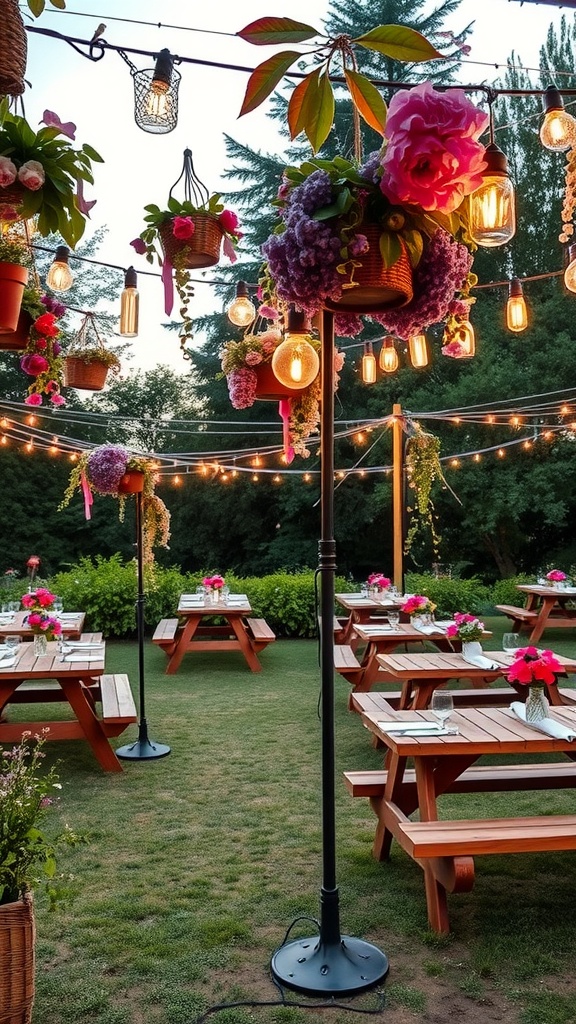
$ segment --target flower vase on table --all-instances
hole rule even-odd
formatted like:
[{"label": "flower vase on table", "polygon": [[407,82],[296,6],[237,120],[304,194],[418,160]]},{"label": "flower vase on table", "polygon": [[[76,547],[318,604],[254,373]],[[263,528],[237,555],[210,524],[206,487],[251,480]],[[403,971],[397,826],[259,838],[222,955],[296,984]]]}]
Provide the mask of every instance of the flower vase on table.
[{"label": "flower vase on table", "polygon": [[549,702],[544,692],[544,686],[530,685],[528,689],[528,695],[525,704],[526,722],[538,722],[549,716]]},{"label": "flower vase on table", "polygon": [[217,604],[220,602],[221,588],[225,586],[225,581],[223,577],[219,575],[212,575],[214,576],[205,577],[202,582],[205,589],[205,599],[207,604]]},{"label": "flower vase on table", "polygon": [[35,657],[44,657],[47,653],[47,647],[48,641],[45,633],[35,633],[33,639],[33,652]]}]

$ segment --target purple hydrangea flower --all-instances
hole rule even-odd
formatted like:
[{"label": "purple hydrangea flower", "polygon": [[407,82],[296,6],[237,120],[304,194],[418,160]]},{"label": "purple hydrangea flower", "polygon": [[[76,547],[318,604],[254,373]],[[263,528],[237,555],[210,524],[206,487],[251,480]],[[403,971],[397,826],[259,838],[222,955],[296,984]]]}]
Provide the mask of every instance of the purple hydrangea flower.
[{"label": "purple hydrangea flower", "polygon": [[109,444],[98,447],[90,453],[87,465],[87,475],[92,486],[101,494],[116,494],[120,480],[126,471],[129,457],[129,451],[122,446]]}]

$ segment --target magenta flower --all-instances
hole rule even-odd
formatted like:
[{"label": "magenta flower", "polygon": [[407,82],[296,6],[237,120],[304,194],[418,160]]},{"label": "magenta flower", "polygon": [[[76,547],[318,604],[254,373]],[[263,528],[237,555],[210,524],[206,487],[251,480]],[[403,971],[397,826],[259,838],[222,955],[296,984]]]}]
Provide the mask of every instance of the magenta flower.
[{"label": "magenta flower", "polygon": [[137,237],[129,243],[135,250],[138,254],[142,255],[146,253],[147,249],[145,242],[139,237]]},{"label": "magenta flower", "polygon": [[556,681],[556,673],[562,673],[564,669],[551,650],[540,650],[532,646],[516,651],[516,659],[510,669],[506,679],[510,682],[516,682],[527,685],[553,685]]},{"label": "magenta flower", "polygon": [[66,136],[70,139],[75,140],[76,125],[72,122],[63,123],[59,117],[55,112],[46,109],[43,114],[43,118],[40,123],[50,127],[54,127],[58,129],[58,132]]},{"label": "magenta flower", "polygon": [[219,221],[223,231],[238,236],[238,229],[239,221],[236,213],[226,208],[219,216]]},{"label": "magenta flower", "polygon": [[60,393],[56,393],[51,395],[50,399],[50,403],[54,406],[62,406],[66,404],[66,400]]},{"label": "magenta flower", "polygon": [[562,570],[554,569],[545,575],[547,579],[553,582],[561,582],[567,579],[566,575]]},{"label": "magenta flower", "polygon": [[187,240],[191,238],[195,231],[195,225],[191,217],[180,217],[178,216],[173,219],[172,232],[174,237],[180,240]]},{"label": "magenta flower", "polygon": [[42,396],[39,392],[35,392],[25,397],[24,404],[31,406],[38,406],[42,404]]},{"label": "magenta flower", "polygon": [[21,369],[30,376],[37,376],[49,369],[49,361],[39,354],[29,354],[22,357],[20,361]]},{"label": "magenta flower", "polygon": [[436,91],[430,82],[424,82],[412,89],[398,91],[390,101],[385,133],[388,143],[383,162],[384,172],[380,184],[382,191],[394,203],[406,202],[420,205],[424,209],[450,213],[458,207],[464,198],[480,186],[484,167],[484,146],[477,140],[489,124],[489,116],[470,103],[462,89]]}]

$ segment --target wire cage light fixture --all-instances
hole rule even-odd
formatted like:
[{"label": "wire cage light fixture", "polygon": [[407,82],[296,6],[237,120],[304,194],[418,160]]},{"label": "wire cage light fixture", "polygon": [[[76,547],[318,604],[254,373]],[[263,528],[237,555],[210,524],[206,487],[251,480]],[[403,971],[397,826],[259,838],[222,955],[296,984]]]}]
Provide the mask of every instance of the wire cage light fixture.
[{"label": "wire cage light fixture", "polygon": [[174,65],[179,59],[170,53],[169,49],[165,48],[158,53],[154,69],[149,68],[139,71],[122,50],[118,51],[130,69],[134,85],[134,116],[136,124],[144,131],[154,134],[166,134],[175,129],[178,121],[178,93],[181,77]]}]

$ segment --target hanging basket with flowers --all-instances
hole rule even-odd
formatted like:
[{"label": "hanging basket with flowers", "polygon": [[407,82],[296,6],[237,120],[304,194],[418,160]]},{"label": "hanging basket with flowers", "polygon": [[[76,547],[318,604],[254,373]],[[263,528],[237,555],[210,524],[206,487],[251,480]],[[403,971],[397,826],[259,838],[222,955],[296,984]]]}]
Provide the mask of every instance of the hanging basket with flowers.
[{"label": "hanging basket with flowers", "polygon": [[170,514],[163,501],[155,492],[155,482],[156,465],[144,456],[132,454],[123,445],[105,444],[82,454],[73,467],[63,499],[58,510],[64,509],[70,502],[76,490],[80,489],[84,498],[85,518],[90,521],[94,493],[116,497],[119,502],[119,519],[123,521],[127,496],[131,494],[142,493],[142,510],[144,543],[143,560],[147,565],[154,561],[153,548],[157,546],[167,547],[170,534]]},{"label": "hanging basket with flowers", "polygon": [[[161,266],[165,297],[165,311],[168,316],[173,309],[173,284],[175,284],[180,301],[179,313],[183,321],[180,337],[180,344],[184,357],[187,358],[186,347],[193,337],[193,324],[189,312],[189,304],[193,296],[193,289],[190,278],[190,270],[210,267],[219,263],[221,247],[232,263],[236,260],[236,247],[241,237],[236,214],[225,207],[219,194],[211,195],[195,173],[191,149],[185,149],[181,174],[170,190],[166,208],[162,209],[153,204],[146,206],[146,229],[130,243],[138,253],[144,255],[151,264],[156,259]],[[181,202],[171,194],[182,180],[185,198]]]},{"label": "hanging basket with flowers", "polygon": [[85,315],[77,332],[70,343],[66,355],[66,385],[82,390],[101,391],[105,386],[109,372],[115,375],[119,374],[121,367],[120,359],[116,353],[106,347],[97,326],[95,314],[90,312]]}]

